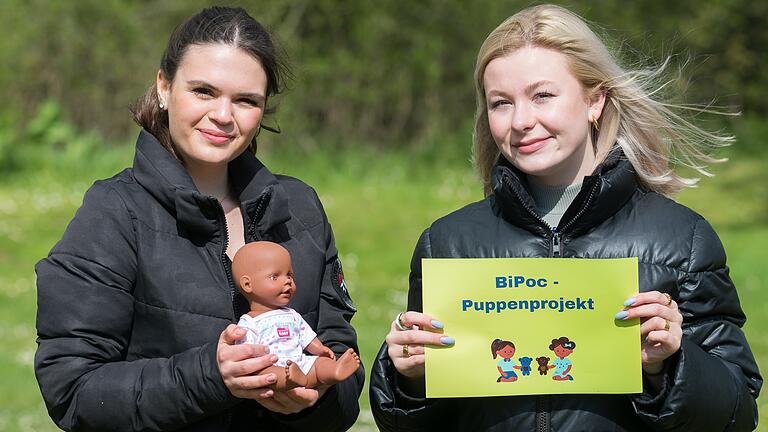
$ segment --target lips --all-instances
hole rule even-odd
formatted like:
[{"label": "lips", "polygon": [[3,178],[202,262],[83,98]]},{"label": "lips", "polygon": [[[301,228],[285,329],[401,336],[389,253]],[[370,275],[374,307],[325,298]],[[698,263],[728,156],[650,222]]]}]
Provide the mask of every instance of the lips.
[{"label": "lips", "polygon": [[220,131],[208,129],[197,129],[200,134],[208,141],[214,144],[223,144],[228,142],[232,140],[233,135],[227,134]]},{"label": "lips", "polygon": [[543,137],[541,138],[535,138],[522,141],[517,145],[515,146],[521,154],[528,154],[533,153],[545,146],[551,137]]}]

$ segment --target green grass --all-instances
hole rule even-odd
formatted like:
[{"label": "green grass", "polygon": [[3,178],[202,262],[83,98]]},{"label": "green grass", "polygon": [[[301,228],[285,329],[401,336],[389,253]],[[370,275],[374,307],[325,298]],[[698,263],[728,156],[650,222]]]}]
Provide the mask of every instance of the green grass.
[{"label": "green grass", "polygon": [[[467,203],[481,198],[480,187],[464,157],[427,152],[401,153],[380,153],[360,149],[341,153],[315,152],[308,156],[267,153],[263,160],[275,171],[300,177],[318,190],[334,228],[348,284],[359,311],[352,323],[357,327],[364,364],[370,365],[396,312],[402,310],[406,299],[408,267],[413,247],[420,233],[432,220]],[[57,430],[45,412],[33,372],[35,297],[33,266],[57,241],[82,199],[83,193],[94,179],[107,176],[131,162],[131,149],[117,149],[90,165],[70,170],[49,169],[37,171],[27,170],[0,180],[0,346],[0,431],[40,431]],[[763,371],[768,371],[768,295],[768,250],[768,177],[759,158],[754,156],[738,157],[716,169],[717,178],[704,180],[700,188],[687,191],[678,198],[711,220],[721,236],[728,252],[732,273],[749,319],[745,330]],[[366,390],[360,401],[364,411],[356,430],[373,429]],[[761,423],[759,430],[767,430],[768,397],[760,399]]]}]

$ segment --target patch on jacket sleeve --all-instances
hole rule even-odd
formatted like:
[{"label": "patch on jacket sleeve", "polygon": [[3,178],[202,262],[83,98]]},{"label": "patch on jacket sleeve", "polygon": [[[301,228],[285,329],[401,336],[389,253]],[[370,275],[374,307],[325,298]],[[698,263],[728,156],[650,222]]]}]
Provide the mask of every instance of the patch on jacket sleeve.
[{"label": "patch on jacket sleeve", "polygon": [[347,288],[344,277],[341,263],[339,258],[337,257],[332,265],[332,273],[331,275],[332,279],[331,283],[346,307],[353,311],[357,311],[355,307]]}]

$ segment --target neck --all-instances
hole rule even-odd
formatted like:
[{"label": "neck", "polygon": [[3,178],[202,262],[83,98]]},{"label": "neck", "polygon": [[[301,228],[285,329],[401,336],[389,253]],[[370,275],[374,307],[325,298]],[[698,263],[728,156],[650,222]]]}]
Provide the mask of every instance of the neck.
[{"label": "neck", "polygon": [[227,164],[222,166],[214,165],[187,165],[186,169],[198,190],[203,194],[211,196],[222,202],[229,196],[228,171]]},{"label": "neck", "polygon": [[276,308],[257,303],[250,302],[250,312],[247,314],[252,317],[256,317],[264,313],[279,309]]}]

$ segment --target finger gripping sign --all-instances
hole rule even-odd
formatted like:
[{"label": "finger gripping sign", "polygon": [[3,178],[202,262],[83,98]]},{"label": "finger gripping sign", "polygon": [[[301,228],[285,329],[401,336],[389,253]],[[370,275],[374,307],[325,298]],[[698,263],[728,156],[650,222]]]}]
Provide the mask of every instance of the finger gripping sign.
[{"label": "finger gripping sign", "polygon": [[[594,394],[641,393],[642,387],[639,319],[615,321],[615,316],[625,300],[638,292],[638,258],[605,259],[526,258],[487,258],[483,259],[423,259],[423,311],[443,322],[445,333],[457,341],[453,347],[428,347],[425,352],[426,397],[467,397],[554,394]],[[469,365],[457,373],[456,364]]]}]

